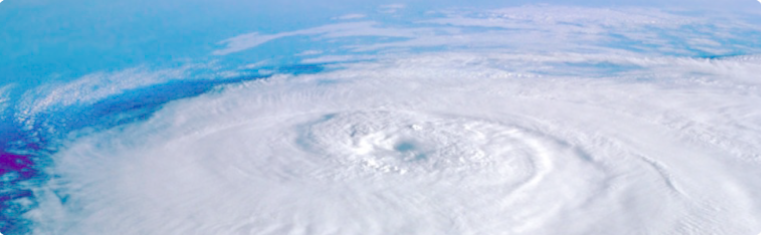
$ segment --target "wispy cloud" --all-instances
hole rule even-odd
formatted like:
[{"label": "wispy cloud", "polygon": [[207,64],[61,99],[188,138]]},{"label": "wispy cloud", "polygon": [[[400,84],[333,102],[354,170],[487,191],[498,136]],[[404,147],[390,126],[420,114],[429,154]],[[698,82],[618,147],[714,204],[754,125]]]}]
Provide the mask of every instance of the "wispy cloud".
[{"label": "wispy cloud", "polygon": [[367,16],[363,14],[347,14],[337,17],[336,17],[332,19],[342,20],[346,20],[359,19],[364,18]]},{"label": "wispy cloud", "polygon": [[[221,41],[224,48],[214,51],[214,55],[225,55],[256,47],[273,40],[293,36],[313,36],[315,40],[336,39],[352,37],[371,37],[370,39],[340,44],[338,50],[359,52],[406,49],[426,47],[493,47],[547,50],[564,49],[587,50],[594,49],[636,51],[651,53],[695,55],[700,54],[722,54],[740,50],[753,50],[755,43],[748,35],[761,35],[761,28],[745,21],[730,18],[709,20],[658,9],[640,8],[595,8],[537,5],[481,11],[439,11],[434,17],[404,24],[383,24],[372,21],[338,23],[300,30],[273,34],[249,33]],[[405,5],[393,4],[379,7],[380,9],[393,10],[403,9]],[[349,14],[344,18],[357,18],[360,14]]]},{"label": "wispy cloud", "polygon": [[384,5],[380,6],[378,11],[382,13],[392,14],[407,7],[403,4],[387,4],[389,5]]},{"label": "wispy cloud", "polygon": [[225,48],[212,52],[215,55],[224,55],[233,53],[256,47],[262,44],[276,39],[293,36],[314,35],[319,35],[330,38],[341,37],[364,36],[389,37],[406,37],[410,38],[415,37],[423,31],[429,31],[429,29],[421,28],[390,28],[378,27],[378,23],[369,21],[363,22],[345,23],[333,24],[312,28],[301,30],[280,33],[268,35],[263,35],[256,32],[241,35],[221,41],[220,44],[225,45]]},{"label": "wispy cloud", "polygon": [[322,54],[324,52],[320,50],[307,50],[297,54],[295,55],[300,56],[306,56]]}]

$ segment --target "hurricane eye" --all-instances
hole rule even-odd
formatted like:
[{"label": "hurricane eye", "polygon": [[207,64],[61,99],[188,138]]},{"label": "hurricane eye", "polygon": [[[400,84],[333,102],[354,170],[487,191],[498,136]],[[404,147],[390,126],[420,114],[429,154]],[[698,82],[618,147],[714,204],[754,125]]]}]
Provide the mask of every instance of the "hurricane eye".
[{"label": "hurricane eye", "polygon": [[413,152],[417,150],[417,147],[415,143],[410,141],[402,141],[398,143],[394,146],[394,148],[395,150],[403,153],[409,152]]}]

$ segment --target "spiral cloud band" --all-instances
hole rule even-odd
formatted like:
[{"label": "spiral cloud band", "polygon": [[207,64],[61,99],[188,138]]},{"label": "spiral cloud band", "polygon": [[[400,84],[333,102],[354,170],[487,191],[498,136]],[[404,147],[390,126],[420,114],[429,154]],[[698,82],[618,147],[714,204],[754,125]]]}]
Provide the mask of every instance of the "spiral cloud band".
[{"label": "spiral cloud band", "polygon": [[[758,196],[761,184],[757,177],[759,117],[757,84],[746,82],[749,77],[722,74],[725,67],[733,67],[734,74],[756,70],[757,60],[743,61],[665,58],[647,59],[649,66],[620,76],[593,79],[569,76],[526,76],[499,67],[536,56],[502,56],[498,54],[434,54],[353,64],[334,72],[297,76],[280,76],[248,83],[171,105],[146,122],[85,137],[57,155],[61,187],[76,206],[44,205],[41,217],[65,222],[60,225],[79,234],[99,234],[107,230],[123,234],[490,234],[705,234],[750,234],[760,226]],[[663,66],[677,65],[668,69],[682,73],[641,81],[635,78]],[[611,63],[640,63],[641,58],[611,58]],[[714,72],[697,78],[686,76],[698,70]]]},{"label": "spiral cloud band", "polygon": [[[230,68],[212,63],[165,69],[135,68],[116,72],[91,74],[73,81],[32,88],[16,98],[0,98],[0,105],[30,137],[13,142],[45,143],[47,148],[13,152],[19,169],[36,169],[35,176],[7,176],[3,188],[20,192],[0,199],[5,205],[25,205],[23,213],[3,212],[5,230],[20,234],[530,234],[757,234],[761,229],[761,59],[756,55],[761,44],[741,35],[761,35],[757,26],[704,20],[653,9],[608,9],[530,6],[480,12],[441,11],[410,24],[388,25],[365,20],[365,14],[353,14],[336,20],[359,20],[272,34],[251,32],[220,41],[213,56],[230,56],[287,38],[299,37],[336,42],[332,51],[306,50],[297,55],[301,63],[288,67],[271,60]],[[405,5],[382,6],[377,14],[402,14]],[[14,87],[6,86],[0,92],[9,95]],[[714,31],[722,37],[701,37]]]}]

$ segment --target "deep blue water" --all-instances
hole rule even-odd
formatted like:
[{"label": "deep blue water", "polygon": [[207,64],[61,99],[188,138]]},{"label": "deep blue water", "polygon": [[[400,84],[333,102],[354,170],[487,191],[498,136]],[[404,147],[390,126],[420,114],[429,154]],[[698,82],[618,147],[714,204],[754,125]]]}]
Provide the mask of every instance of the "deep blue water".
[{"label": "deep blue water", "polygon": [[[0,121],[0,230],[5,234],[24,234],[31,231],[32,222],[23,218],[23,214],[35,208],[38,204],[34,188],[44,184],[53,177],[44,170],[56,161],[50,157],[56,152],[61,140],[68,140],[72,135],[85,128],[90,131],[107,129],[147,119],[166,104],[177,100],[195,97],[227,85],[268,78],[270,74],[220,79],[192,79],[170,82],[123,91],[119,94],[113,95],[91,104],[67,106],[63,109],[51,109],[54,111],[38,113],[31,116],[20,116],[24,113],[20,104],[14,102],[3,112]],[[277,74],[301,74],[316,73],[326,70],[322,64],[297,64],[297,65],[262,68],[273,71]],[[60,200],[65,204],[66,195],[58,195]]]}]

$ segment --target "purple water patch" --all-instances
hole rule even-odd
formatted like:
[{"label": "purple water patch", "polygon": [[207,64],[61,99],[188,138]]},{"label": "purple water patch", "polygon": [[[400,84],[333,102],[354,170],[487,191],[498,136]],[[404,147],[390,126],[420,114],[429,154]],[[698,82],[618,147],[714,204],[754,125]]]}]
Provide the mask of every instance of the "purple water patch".
[{"label": "purple water patch", "polygon": [[33,161],[27,156],[8,153],[0,153],[0,175],[5,183],[10,182],[14,182],[22,180],[26,180],[32,178],[37,172],[33,167]]},{"label": "purple water patch", "polygon": [[[38,207],[36,189],[44,186],[52,176],[44,170],[54,163],[53,154],[58,151],[62,142],[78,136],[79,131],[86,128],[90,131],[105,130],[119,126],[148,119],[154,113],[170,102],[177,100],[199,96],[223,85],[268,78],[272,74],[250,74],[242,77],[221,79],[198,79],[170,82],[129,90],[125,90],[87,105],[72,105],[59,107],[50,111],[30,114],[24,112],[21,104],[17,103],[4,111],[0,116],[0,231],[4,234],[30,234],[34,225],[24,214]],[[268,68],[275,73],[295,74],[316,73],[323,71],[323,66],[318,64],[308,64]],[[63,204],[68,196],[56,194]]]}]

